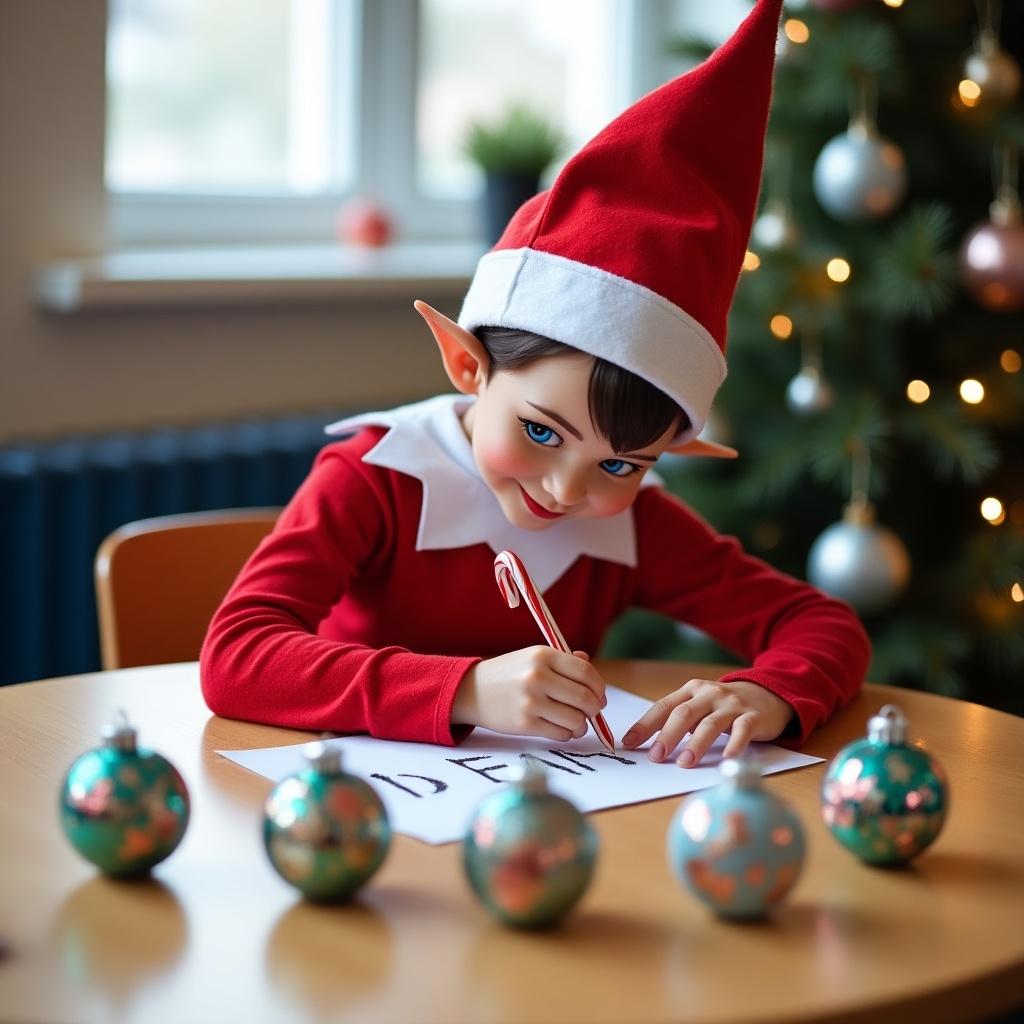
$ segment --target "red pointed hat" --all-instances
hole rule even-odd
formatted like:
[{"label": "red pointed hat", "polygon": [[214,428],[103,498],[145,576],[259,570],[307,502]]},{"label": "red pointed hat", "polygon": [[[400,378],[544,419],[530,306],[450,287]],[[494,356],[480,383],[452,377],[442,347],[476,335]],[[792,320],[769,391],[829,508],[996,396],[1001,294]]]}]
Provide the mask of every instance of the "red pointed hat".
[{"label": "red pointed hat", "polygon": [[569,160],[550,189],[532,198],[517,211],[496,246],[480,260],[460,313],[459,324],[468,330],[487,325],[521,329],[544,335],[630,370],[662,390],[688,413],[692,425],[678,440],[693,438],[702,429],[716,391],[725,378],[726,322],[754,217],[759,190],[781,0],[759,0],[734,35],[700,66],[653,91],[623,112]]}]

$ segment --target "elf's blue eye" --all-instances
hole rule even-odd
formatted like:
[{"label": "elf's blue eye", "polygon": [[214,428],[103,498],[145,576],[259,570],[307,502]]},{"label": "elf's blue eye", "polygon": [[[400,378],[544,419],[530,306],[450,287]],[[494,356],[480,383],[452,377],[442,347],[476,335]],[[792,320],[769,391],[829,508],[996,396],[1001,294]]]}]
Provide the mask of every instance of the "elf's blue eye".
[{"label": "elf's blue eye", "polygon": [[519,417],[524,432],[528,438],[538,444],[549,447],[557,447],[561,445],[562,439],[555,431],[545,425]]},{"label": "elf's blue eye", "polygon": [[622,477],[627,477],[638,471],[639,467],[632,463],[617,459],[608,459],[600,463],[601,468],[612,475]]}]

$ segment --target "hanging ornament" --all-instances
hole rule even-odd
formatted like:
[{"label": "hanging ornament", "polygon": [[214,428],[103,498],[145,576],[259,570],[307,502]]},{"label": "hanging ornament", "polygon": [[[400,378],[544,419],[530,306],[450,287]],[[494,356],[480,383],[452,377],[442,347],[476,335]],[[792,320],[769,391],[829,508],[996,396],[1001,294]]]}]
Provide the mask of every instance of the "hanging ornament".
[{"label": "hanging ornament", "polygon": [[304,752],[309,766],[276,784],[264,804],[263,837],[267,855],[279,875],[313,901],[338,902],[349,898],[380,868],[390,845],[391,832],[386,810],[379,796],[367,782],[342,770],[341,751],[318,742],[305,745]]},{"label": "hanging ornament", "polygon": [[770,199],[765,202],[762,211],[753,225],[751,239],[756,249],[763,251],[784,251],[793,247],[800,240],[800,230],[786,201],[781,199]]},{"label": "hanging ornament", "polygon": [[978,87],[978,97],[969,105],[975,109],[995,110],[1009,105],[1017,96],[1021,83],[1021,70],[1015,59],[1001,47],[998,33],[999,13],[999,0],[978,0],[979,30],[974,47],[965,59],[962,72],[964,78]]},{"label": "hanging ornament", "polygon": [[965,238],[960,251],[961,276],[966,287],[981,305],[994,312],[1012,312],[1024,306],[1024,217],[1017,187],[1018,153],[1015,147],[1005,143],[997,149],[995,158],[996,198],[990,206],[990,220],[977,225]]},{"label": "hanging ornament", "polygon": [[820,152],[813,169],[813,184],[816,197],[824,209],[835,218],[842,221],[853,221],[886,217],[899,205],[907,189],[906,163],[902,151],[892,142],[879,134],[875,121],[874,108],[876,104],[874,80],[865,76],[860,79],[855,93],[853,114],[846,132],[831,139]]},{"label": "hanging ornament", "polygon": [[816,329],[808,328],[801,332],[801,369],[789,382],[786,392],[787,406],[793,414],[803,417],[813,416],[828,410],[833,406],[835,398],[834,391],[822,373],[820,339]]},{"label": "hanging ornament", "polygon": [[896,705],[886,705],[868,721],[868,736],[844,747],[828,765],[821,792],[822,812],[826,827],[839,842],[867,864],[890,865],[906,863],[932,843],[942,829],[949,801],[948,786],[943,768],[919,745],[907,745],[907,719]]},{"label": "hanging ornament", "polygon": [[861,615],[869,616],[884,610],[899,596],[909,580],[910,562],[905,546],[894,532],[875,523],[875,511],[868,499],[869,456],[866,446],[858,442],[854,449],[854,480],[851,500],[844,510],[843,520],[829,527],[814,541],[808,556],[807,577],[814,586],[854,606]]},{"label": "hanging ornament", "polygon": [[545,771],[537,761],[526,758],[520,779],[484,800],[474,812],[464,843],[464,870],[475,893],[487,910],[504,923],[515,927],[536,928],[553,924],[568,913],[585,892],[591,880],[598,851],[598,839],[594,830],[571,802],[549,791]]},{"label": "hanging ornament", "polygon": [[60,815],[62,830],[76,850],[105,874],[116,877],[142,876],[172,853],[184,835],[191,811],[187,787],[175,767],[158,753],[137,747],[137,732],[129,724],[123,711],[116,721],[102,731],[103,745],[84,753],[71,765],[61,786]]},{"label": "hanging ornament", "polygon": [[761,916],[789,892],[801,872],[805,849],[803,828],[795,812],[784,802],[762,788],[760,764],[754,759],[725,759],[719,767],[724,780],[719,786],[685,797],[668,830],[668,860],[681,882],[723,917],[743,919]]}]

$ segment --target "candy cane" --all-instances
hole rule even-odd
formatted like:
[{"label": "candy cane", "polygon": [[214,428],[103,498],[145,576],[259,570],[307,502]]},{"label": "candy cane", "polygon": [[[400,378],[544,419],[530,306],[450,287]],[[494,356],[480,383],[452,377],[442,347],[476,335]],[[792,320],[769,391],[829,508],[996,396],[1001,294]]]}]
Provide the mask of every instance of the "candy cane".
[{"label": "candy cane", "polygon": [[[535,586],[519,556],[509,550],[504,550],[496,556],[494,566],[496,581],[508,606],[513,609],[519,605],[521,595],[525,599],[528,608],[549,645],[565,653],[573,654],[542,596]],[[589,720],[600,741],[611,751],[616,750],[614,737],[602,714],[598,712],[596,716]]]}]

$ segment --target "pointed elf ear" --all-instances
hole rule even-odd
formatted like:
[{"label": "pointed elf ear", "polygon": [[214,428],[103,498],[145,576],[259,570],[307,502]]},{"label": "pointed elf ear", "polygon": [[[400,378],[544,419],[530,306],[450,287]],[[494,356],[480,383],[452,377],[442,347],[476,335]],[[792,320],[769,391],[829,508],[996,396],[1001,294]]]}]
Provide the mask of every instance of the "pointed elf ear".
[{"label": "pointed elf ear", "polygon": [[477,394],[486,377],[489,359],[486,349],[474,335],[421,300],[415,300],[414,307],[427,323],[439,347],[445,370],[453,386],[460,392],[466,394]]},{"label": "pointed elf ear", "polygon": [[701,456],[732,459],[738,457],[737,450],[727,446],[695,438],[682,444],[668,447],[666,451],[683,456]]}]

